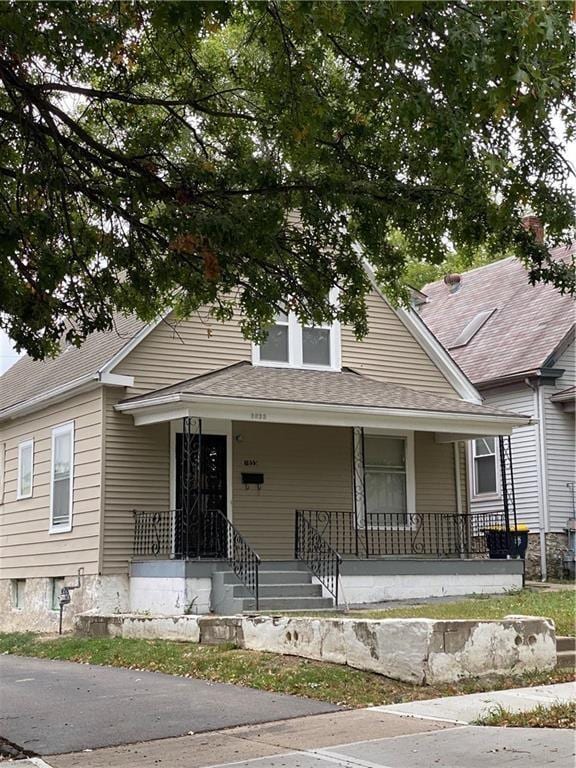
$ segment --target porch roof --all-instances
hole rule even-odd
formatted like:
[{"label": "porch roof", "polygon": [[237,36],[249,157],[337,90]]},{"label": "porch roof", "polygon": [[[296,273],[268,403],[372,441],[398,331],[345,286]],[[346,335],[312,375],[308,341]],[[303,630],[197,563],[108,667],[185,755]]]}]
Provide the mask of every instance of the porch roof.
[{"label": "porch roof", "polygon": [[122,401],[115,406],[120,411],[132,413],[137,423],[150,423],[186,415],[181,406],[192,415],[220,416],[224,418],[278,421],[297,423],[335,424],[365,426],[403,426],[410,428],[459,432],[475,432],[486,434],[508,434],[513,427],[528,424],[530,420],[527,416],[372,379],[348,369],[338,372],[254,366],[247,362],[243,362],[158,390]]}]

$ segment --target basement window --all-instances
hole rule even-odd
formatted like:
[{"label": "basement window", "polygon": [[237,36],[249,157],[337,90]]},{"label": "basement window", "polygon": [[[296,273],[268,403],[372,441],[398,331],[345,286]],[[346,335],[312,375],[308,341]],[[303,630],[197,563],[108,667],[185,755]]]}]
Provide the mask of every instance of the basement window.
[{"label": "basement window", "polygon": [[23,609],[25,604],[26,579],[12,579],[12,607],[16,609]]},{"label": "basement window", "polygon": [[496,310],[496,308],[492,308],[479,313],[471,320],[467,324],[453,343],[448,346],[448,349],[455,349],[467,345],[481,329]]},{"label": "basement window", "polygon": [[50,601],[50,609],[55,611],[59,610],[60,606],[59,600],[62,587],[64,586],[65,581],[64,577],[55,577],[50,579],[50,591],[49,595]]}]

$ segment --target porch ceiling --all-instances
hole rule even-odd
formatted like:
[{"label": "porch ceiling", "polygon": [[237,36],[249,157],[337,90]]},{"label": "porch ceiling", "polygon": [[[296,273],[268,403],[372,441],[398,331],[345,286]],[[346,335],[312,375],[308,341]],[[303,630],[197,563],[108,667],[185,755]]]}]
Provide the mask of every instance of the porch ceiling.
[{"label": "porch ceiling", "polygon": [[133,415],[136,424],[156,423],[190,415],[195,416],[266,422],[409,429],[460,434],[509,434],[514,427],[529,424],[529,417],[372,379],[349,370],[337,372],[253,366],[244,362],[118,403],[116,409]]}]

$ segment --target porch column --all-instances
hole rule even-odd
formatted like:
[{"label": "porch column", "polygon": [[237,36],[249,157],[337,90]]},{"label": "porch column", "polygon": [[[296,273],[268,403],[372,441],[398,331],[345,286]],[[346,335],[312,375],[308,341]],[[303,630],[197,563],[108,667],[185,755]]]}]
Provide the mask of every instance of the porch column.
[{"label": "porch column", "polygon": [[512,452],[511,436],[499,436],[499,447],[501,478],[505,525],[506,535],[506,549],[510,557],[511,533],[511,516],[515,533],[517,528],[517,521]]}]

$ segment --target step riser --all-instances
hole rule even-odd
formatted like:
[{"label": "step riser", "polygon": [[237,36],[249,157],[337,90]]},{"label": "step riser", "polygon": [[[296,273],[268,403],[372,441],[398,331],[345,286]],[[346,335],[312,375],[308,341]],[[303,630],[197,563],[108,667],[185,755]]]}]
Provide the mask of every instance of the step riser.
[{"label": "step riser", "polygon": [[[259,585],[286,584],[312,584],[312,578],[310,574],[305,572],[295,571],[282,572],[276,571],[265,571],[259,570]],[[224,584],[237,584],[239,579],[232,573],[226,573],[224,576]]]},{"label": "step riser", "polygon": [[[328,609],[333,607],[333,600],[329,598],[316,597],[314,598],[260,598],[258,610],[275,612],[279,611],[316,610]],[[238,599],[238,603],[242,603],[241,611],[249,611],[255,609],[255,602],[253,598]]]},{"label": "step riser", "polygon": [[[273,584],[271,585],[260,585],[259,590],[259,594],[261,598],[275,598],[322,597],[322,587],[318,584]],[[233,586],[233,596],[240,598],[252,596],[252,592],[244,586]]]},{"label": "step riser", "polygon": [[557,653],[557,668],[563,668],[576,669],[576,653],[569,651],[565,651]]},{"label": "step riser", "polygon": [[556,637],[556,644],[558,652],[567,651],[571,651],[576,652],[576,637],[561,637]]}]

